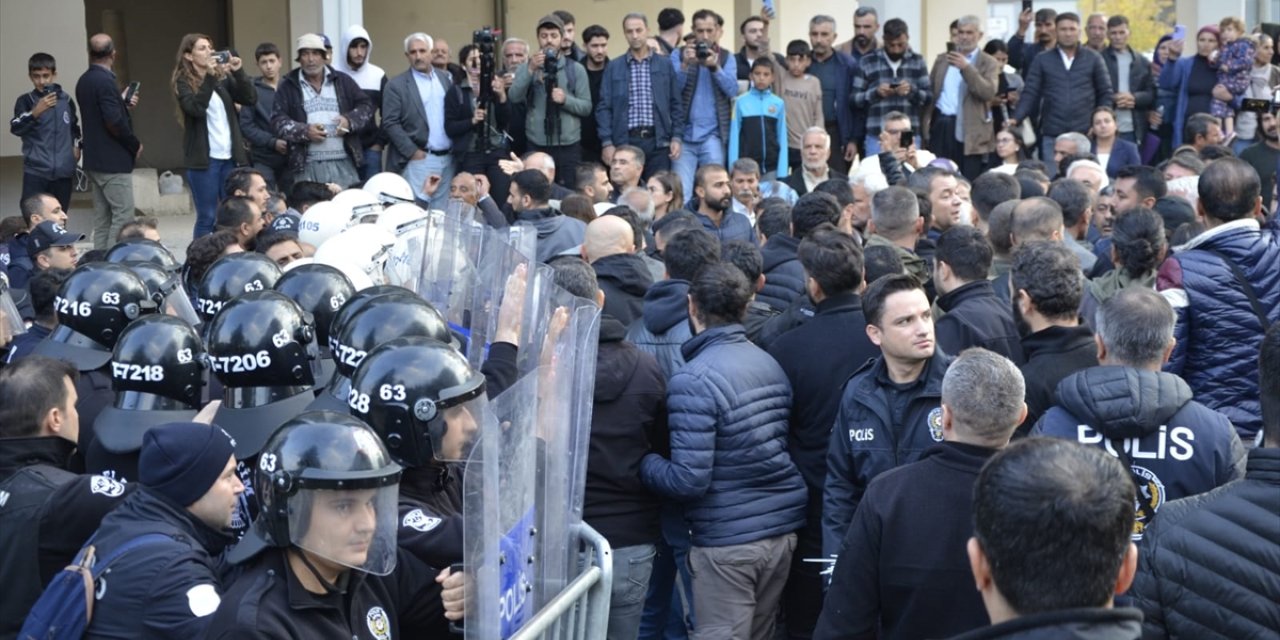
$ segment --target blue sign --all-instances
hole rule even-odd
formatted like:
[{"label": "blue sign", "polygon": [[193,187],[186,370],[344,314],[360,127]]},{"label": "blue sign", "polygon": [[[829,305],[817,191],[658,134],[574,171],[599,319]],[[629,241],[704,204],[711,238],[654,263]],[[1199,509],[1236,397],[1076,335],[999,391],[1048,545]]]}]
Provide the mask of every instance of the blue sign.
[{"label": "blue sign", "polygon": [[534,530],[535,512],[531,506],[526,513],[501,539],[499,548],[503,559],[499,569],[501,593],[499,602],[500,618],[500,637],[505,640],[513,635],[532,615],[533,602],[532,595],[533,565],[536,537],[530,534]]}]

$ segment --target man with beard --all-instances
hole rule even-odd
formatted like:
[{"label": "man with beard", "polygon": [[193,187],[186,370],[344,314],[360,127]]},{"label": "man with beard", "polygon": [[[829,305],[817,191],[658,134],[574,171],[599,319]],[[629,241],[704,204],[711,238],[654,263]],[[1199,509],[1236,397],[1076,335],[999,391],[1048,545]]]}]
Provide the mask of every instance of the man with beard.
[{"label": "man with beard", "polygon": [[771,52],[768,34],[768,23],[764,17],[752,15],[746,18],[740,26],[740,32],[743,38],[744,45],[735,56],[737,69],[737,80],[742,81],[750,81],[750,74],[752,65],[756,59],[771,55],[776,63],[774,74],[775,80],[775,88],[783,70],[786,66],[786,60],[781,54]]},{"label": "man with beard", "polygon": [[830,137],[825,130],[819,127],[814,127],[807,130],[803,135],[800,153],[802,170],[791,172],[783,182],[801,196],[813,190],[819,184],[825,181],[832,175],[828,163],[830,152]]},{"label": "man with beard", "polygon": [[552,184],[542,172],[532,169],[527,169],[514,174],[508,201],[516,215],[516,224],[529,224],[537,230],[537,260],[544,263],[558,255],[576,253],[583,242],[586,225],[580,220],[568,217],[548,206]]},{"label": "man with beard", "polygon": [[1025,76],[1032,60],[1041,52],[1053,49],[1057,44],[1055,25],[1056,11],[1051,8],[1042,8],[1034,13],[1035,29],[1035,42],[1024,42],[1027,29],[1031,23],[1033,15],[1030,9],[1023,11],[1019,16],[1019,25],[1016,33],[1008,39],[1008,64],[1014,67],[1020,75]]},{"label": "man with beard", "polygon": [[783,182],[775,180],[761,181],[760,167],[755,160],[748,158],[740,158],[731,166],[731,187],[733,195],[731,206],[734,212],[744,215],[754,227],[756,217],[756,209],[762,200],[775,197],[784,199],[788,204],[794,204],[797,198],[793,191]]},{"label": "man with beard", "polygon": [[[607,50],[610,34],[602,25],[591,25],[584,30],[583,37],[586,50],[582,62],[586,69],[592,105],[599,105],[601,98],[601,85],[609,58],[607,54]],[[595,117],[588,117],[583,119],[582,132],[582,155],[584,163],[601,161],[602,146]]]},{"label": "man with beard", "polygon": [[575,39],[576,25],[576,18],[569,12],[565,10],[557,10],[552,12],[564,25],[563,37],[559,45],[561,53],[565,57],[580,62],[584,62],[587,55],[587,53],[576,45]]},{"label": "man with beard", "polygon": [[722,245],[733,240],[756,241],[750,220],[744,215],[732,210],[733,194],[728,173],[724,166],[716,164],[707,164],[697,170],[694,192],[697,202],[695,217],[702,223],[703,227],[717,237]]},{"label": "man with beard", "polygon": [[808,69],[809,73],[819,79],[822,95],[824,127],[831,138],[837,142],[844,152],[831,154],[829,165],[836,173],[845,174],[857,153],[858,128],[855,124],[855,115],[849,103],[849,92],[858,63],[849,54],[834,50],[833,45],[836,35],[834,17],[819,14],[810,20],[810,39],[812,61]]},{"label": "man with beard", "polygon": [[879,27],[877,10],[873,7],[864,6],[856,9],[853,16],[854,37],[850,40],[840,44],[836,50],[851,56],[857,60],[878,50],[881,46],[875,37]]},{"label": "man with beard", "polygon": [[386,143],[385,135],[375,120],[381,109],[382,93],[388,79],[383,69],[369,61],[372,51],[372,41],[366,29],[359,25],[351,25],[342,33],[341,50],[346,53],[339,59],[333,61],[334,68],[349,75],[370,99],[374,115],[363,129],[357,132],[362,145],[364,162],[361,168],[361,179],[365,180],[382,171],[382,151]]},{"label": "man with beard", "polygon": [[924,58],[910,49],[907,24],[901,19],[895,18],[886,22],[884,29],[884,47],[877,52],[863,56],[853,76],[852,97],[854,107],[865,114],[864,155],[868,157],[880,153],[879,137],[885,115],[895,111],[908,115],[912,130],[919,132],[924,106],[933,99],[929,74]]},{"label": "man with beard", "polygon": [[1277,167],[1280,160],[1280,134],[1275,114],[1270,112],[1259,115],[1261,141],[1247,148],[1241,152],[1240,158],[1251,165],[1257,172],[1261,180],[1261,194],[1263,211],[1270,211],[1275,184]]}]

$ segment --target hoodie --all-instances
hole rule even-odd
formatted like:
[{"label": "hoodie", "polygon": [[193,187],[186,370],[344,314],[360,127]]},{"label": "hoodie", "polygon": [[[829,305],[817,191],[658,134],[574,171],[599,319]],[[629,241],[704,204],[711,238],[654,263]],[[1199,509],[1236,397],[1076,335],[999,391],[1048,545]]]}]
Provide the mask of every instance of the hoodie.
[{"label": "hoodie", "polygon": [[643,485],[640,476],[641,459],[652,450],[669,454],[669,436],[667,432],[666,379],[655,358],[624,339],[626,327],[605,311],[601,319],[588,460],[583,519],[603,535],[614,548],[655,543],[659,540],[660,500]]},{"label": "hoodie", "polygon": [[[334,52],[333,68],[349,75],[371,100],[375,113],[380,113],[382,101],[382,94],[388,79],[383,69],[371,62],[373,42],[366,29],[359,25],[351,25],[343,33],[341,39],[341,48]],[[374,116],[360,132],[360,139],[364,148],[376,145],[385,145],[386,141],[378,124],[378,116]],[[357,39],[363,39],[369,44],[365,63],[356,68],[350,67],[347,58],[347,53],[352,42]]]},{"label": "hoodie", "polygon": [[680,348],[692,335],[688,314],[688,297],[689,283],[684,280],[669,279],[654,284],[645,295],[640,319],[630,326],[626,339],[640,349],[656,357],[667,381],[685,362]]},{"label": "hoodie", "polygon": [[644,295],[654,283],[647,262],[640,255],[623,253],[601,257],[591,264],[596,273],[599,285],[605,294],[603,313],[617,319],[625,328],[641,315]]},{"label": "hoodie", "polygon": [[582,244],[585,236],[585,223],[577,219],[562,215],[556,209],[548,208],[528,209],[517,213],[516,224],[532,225],[537,231],[537,246],[536,250],[538,262],[545,263],[557,256],[568,254],[577,255],[578,249]]},{"label": "hoodie", "polygon": [[1095,366],[1065,377],[1057,386],[1057,405],[1046,412],[1033,429],[1033,434],[1053,436],[1101,447],[1116,457],[1118,445],[1127,456],[1140,491],[1134,536],[1138,539],[1164,502],[1202,493],[1244,475],[1245,451],[1231,423],[1225,416],[1193,400],[1190,387],[1178,375],[1120,366]]}]

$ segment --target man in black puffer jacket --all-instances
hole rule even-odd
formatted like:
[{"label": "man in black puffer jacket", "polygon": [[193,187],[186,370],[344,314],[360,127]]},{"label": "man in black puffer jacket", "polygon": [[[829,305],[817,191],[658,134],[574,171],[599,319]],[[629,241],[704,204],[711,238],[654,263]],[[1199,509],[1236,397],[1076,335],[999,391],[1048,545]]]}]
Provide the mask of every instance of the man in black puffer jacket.
[{"label": "man in black puffer jacket", "polygon": [[765,285],[757,295],[757,300],[769,305],[780,312],[785,310],[798,299],[805,295],[807,277],[797,255],[799,244],[822,224],[836,225],[839,220],[840,210],[838,202],[830,194],[812,193],[801,197],[791,211],[790,234],[777,233],[770,237],[761,250],[764,266]]},{"label": "man in black puffer jacket", "polygon": [[1166,501],[1205,492],[1244,475],[1245,451],[1228,418],[1193,400],[1190,388],[1179,376],[1159,370],[1173,348],[1174,311],[1159,293],[1143,288],[1126,288],[1104,304],[1097,315],[1097,336],[1100,366],[1079,371],[1063,379],[1057,387],[1057,406],[1050,409],[1033,429],[1033,434],[1065,438],[1103,448],[1127,464],[1139,489],[1134,538],[1138,540]]},{"label": "man in black puffer jacket", "polygon": [[644,295],[653,284],[652,277],[645,259],[636,253],[633,228],[623,218],[613,215],[603,215],[587,224],[581,252],[583,257],[594,270],[600,288],[604,293],[603,312],[625,326],[629,325],[640,316]]},{"label": "man in black puffer jacket", "polygon": [[939,237],[933,276],[938,294],[937,305],[946,315],[936,321],[935,332],[939,347],[948,354],[958,354],[969,347],[981,347],[995,352],[1018,364],[1022,362],[1022,349],[1010,305],[1000,301],[986,276],[993,259],[993,249],[985,234],[973,226],[953,226]]},{"label": "man in black puffer jacket", "polygon": [[681,347],[692,335],[688,320],[688,283],[701,268],[720,260],[720,241],[708,232],[700,229],[690,229],[676,234],[665,245],[663,254],[668,278],[653,285],[645,295],[641,317],[630,326],[626,339],[642,350],[654,355],[667,379],[685,363]]},{"label": "man in black puffer jacket", "polygon": [[1132,592],[1137,605],[1144,613],[1143,638],[1187,637],[1232,639],[1274,637],[1280,622],[1280,528],[1280,418],[1280,324],[1273,324],[1260,346],[1260,381],[1264,440],[1262,446],[1249,452],[1245,478],[1214,491],[1167,504],[1141,543],[1138,572]]}]

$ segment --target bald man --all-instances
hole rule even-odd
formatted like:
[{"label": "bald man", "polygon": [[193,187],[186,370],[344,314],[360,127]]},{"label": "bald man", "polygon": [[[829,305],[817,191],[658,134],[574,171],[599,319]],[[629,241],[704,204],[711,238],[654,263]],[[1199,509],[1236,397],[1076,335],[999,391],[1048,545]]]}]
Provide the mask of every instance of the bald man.
[{"label": "bald man", "polygon": [[628,326],[636,319],[640,317],[644,296],[653,282],[651,273],[644,259],[635,253],[637,247],[636,230],[622,217],[607,214],[593,220],[587,225],[582,250],[582,257],[591,264],[597,275],[598,283],[605,296],[603,312]]},{"label": "bald man", "polygon": [[89,68],[77,81],[74,100],[79,104],[83,147],[82,166],[93,189],[93,248],[105,250],[114,242],[124,224],[134,218],[132,171],[144,147],[133,131],[129,111],[138,102],[138,91],[127,104],[117,84],[113,66],[117,55],[111,38],[105,34],[94,34],[89,41]]},{"label": "bald man", "polygon": [[549,155],[543,152],[533,152],[527,154],[523,162],[524,168],[537,170],[545,175],[551,183],[551,199],[557,201],[563,200],[567,196],[572,195],[573,191],[556,182],[556,167],[554,159]]}]

